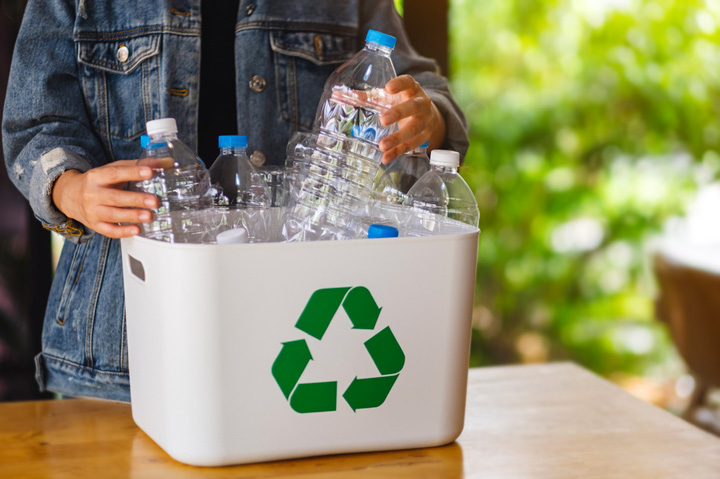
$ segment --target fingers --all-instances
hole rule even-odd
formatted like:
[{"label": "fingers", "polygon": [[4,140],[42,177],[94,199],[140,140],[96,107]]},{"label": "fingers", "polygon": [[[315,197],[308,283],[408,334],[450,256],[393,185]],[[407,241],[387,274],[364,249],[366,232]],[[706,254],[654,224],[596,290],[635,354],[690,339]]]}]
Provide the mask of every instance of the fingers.
[{"label": "fingers", "polygon": [[408,75],[401,75],[387,82],[385,86],[386,91],[391,94],[397,94],[405,91],[409,96],[413,96],[422,89],[412,76]]},{"label": "fingers", "polygon": [[161,157],[163,158],[148,157],[137,161],[138,166],[149,167],[155,169],[164,169],[173,168],[175,160],[170,157]]},{"label": "fingers", "polygon": [[386,115],[391,115],[391,119],[398,117],[398,130],[381,141],[379,145],[380,150],[384,152],[382,162],[386,164],[392,161],[399,156],[413,149],[431,139],[434,124],[430,105],[426,113],[424,105],[418,105],[418,102],[412,100],[402,104],[387,112]]},{"label": "fingers", "polygon": [[88,217],[89,226],[98,233],[102,234],[111,238],[121,238],[128,237],[140,234],[140,227],[136,224],[131,223],[147,223],[151,221],[153,217],[152,212],[144,209],[126,208],[121,208],[102,205],[98,205],[92,211],[92,215]]},{"label": "fingers", "polygon": [[151,221],[153,216],[151,211],[142,209],[126,208],[121,208],[106,206],[98,206],[95,211],[96,216],[95,220],[98,224],[103,222],[116,224],[119,223],[147,223]]},{"label": "fingers", "polygon": [[412,98],[389,109],[381,116],[381,122],[383,126],[387,126],[406,118],[414,116],[418,117],[423,121],[432,121],[432,100],[424,95]]},{"label": "fingers", "polygon": [[87,180],[89,184],[107,186],[111,186],[133,181],[142,181],[151,178],[153,174],[152,169],[147,166],[137,166],[124,161],[118,161],[98,168],[94,168],[87,171]]},{"label": "fingers", "polygon": [[112,223],[108,223],[102,222],[95,225],[93,229],[98,233],[110,238],[124,238],[138,235],[141,232],[139,226],[135,225],[119,225]]},{"label": "fingers", "polygon": [[158,207],[158,199],[155,195],[108,188],[96,190],[102,197],[97,199],[98,204],[110,206],[154,209]]},{"label": "fingers", "polygon": [[[398,157],[412,150],[426,142],[430,134],[429,130],[419,130],[419,134],[413,126],[400,129],[395,133],[385,138],[380,144],[380,148],[384,153],[381,161],[384,164],[388,164]],[[414,122],[412,118],[408,123]]]}]

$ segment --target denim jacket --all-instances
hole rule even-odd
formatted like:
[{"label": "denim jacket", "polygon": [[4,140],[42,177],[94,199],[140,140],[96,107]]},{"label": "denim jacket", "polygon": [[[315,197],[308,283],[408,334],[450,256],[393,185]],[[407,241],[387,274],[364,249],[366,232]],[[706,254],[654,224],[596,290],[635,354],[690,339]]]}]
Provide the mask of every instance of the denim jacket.
[{"label": "denim jacket", "polygon": [[[51,194],[54,181],[68,169],[83,171],[120,159],[133,159],[140,154],[139,140],[147,121],[164,117],[176,118],[182,141],[196,149],[197,132],[200,50],[200,0],[29,0],[16,46],[3,116],[3,144],[9,176],[30,203],[36,217],[47,228],[66,237],[49,298],[43,331],[43,350],[36,360],[40,388],[77,396],[90,396],[130,401],[120,242],[103,236],[66,217],[53,206]],[[465,122],[434,62],[417,55],[410,46],[392,0],[241,0],[237,17],[235,43],[238,132],[248,136],[250,149],[263,153],[269,164],[282,164],[287,140],[296,130],[310,130],[324,83],[329,74],[362,47],[368,28],[390,33],[399,39],[392,58],[398,74],[411,73],[443,113],[447,126],[447,146],[464,154],[468,146]]]}]

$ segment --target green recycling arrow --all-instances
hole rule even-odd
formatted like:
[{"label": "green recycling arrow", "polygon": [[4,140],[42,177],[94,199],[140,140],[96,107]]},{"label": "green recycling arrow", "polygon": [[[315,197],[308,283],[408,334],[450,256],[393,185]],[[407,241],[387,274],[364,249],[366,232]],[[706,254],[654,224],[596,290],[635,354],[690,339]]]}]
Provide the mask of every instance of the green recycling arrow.
[{"label": "green recycling arrow", "polygon": [[286,398],[289,398],[290,394],[300,378],[305,368],[312,358],[310,351],[304,339],[300,340],[283,343],[282,349],[272,367],[272,373],[278,383]]},{"label": "green recycling arrow", "polygon": [[296,324],[295,327],[315,338],[321,340],[343,299],[350,288],[319,289],[313,293]]},{"label": "green recycling arrow", "polygon": [[[313,359],[305,339],[282,343],[282,348],[272,366],[272,374],[293,410],[300,413],[324,412],[335,411],[337,407],[337,381],[297,384],[309,363]],[[321,341],[341,304],[349,317],[354,329],[374,330],[382,308],[378,306],[369,290],[365,287],[319,289],[312,294],[295,325],[296,328]],[[390,327],[386,327],[364,343],[369,354],[382,376],[371,378],[355,378],[343,394],[343,398],[353,410],[379,407],[385,402],[405,363],[405,356]]]},{"label": "green recycling arrow", "polygon": [[374,329],[376,323],[378,319],[381,309],[377,305],[369,290],[363,287],[357,287],[350,290],[343,302],[343,307],[351,320],[354,329]]},{"label": "green recycling arrow", "polygon": [[356,377],[352,382],[343,395],[347,402],[354,411],[361,408],[376,408],[383,404],[396,380],[399,375],[384,376],[373,378],[360,379]]},{"label": "green recycling arrow", "polygon": [[295,411],[301,413],[336,411],[337,387],[337,382],[318,382],[298,385],[290,400],[290,405]]},{"label": "green recycling arrow", "polygon": [[387,327],[365,342],[365,346],[379,371],[382,375],[387,375],[399,373],[404,366],[405,356],[397,341],[389,327]]}]

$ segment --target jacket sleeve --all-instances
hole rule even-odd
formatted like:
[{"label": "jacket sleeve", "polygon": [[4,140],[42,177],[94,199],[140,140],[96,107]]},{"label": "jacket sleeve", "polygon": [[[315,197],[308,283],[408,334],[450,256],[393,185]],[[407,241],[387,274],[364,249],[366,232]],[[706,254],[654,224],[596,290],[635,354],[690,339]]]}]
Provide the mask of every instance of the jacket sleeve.
[{"label": "jacket sleeve", "polygon": [[360,3],[359,45],[363,45],[365,36],[369,28],[395,36],[398,41],[391,57],[398,75],[409,74],[420,84],[444,117],[446,124],[446,138],[443,148],[451,149],[459,152],[462,160],[465,157],[469,144],[466,120],[463,113],[452,97],[448,87],[448,80],[440,74],[438,65],[434,60],[420,56],[410,44],[403,25],[402,19],[397,12],[392,0],[365,0]]},{"label": "jacket sleeve", "polygon": [[29,0],[14,51],[3,115],[2,134],[5,161],[10,179],[28,200],[35,215],[47,229],[57,232],[75,242],[85,241],[95,233],[69,218],[55,208],[51,197],[54,181],[69,168],[84,172],[107,161],[102,145],[92,131],[79,81],[76,51],[73,39],[73,27],[76,15],[74,2],[67,0],[59,1]]}]

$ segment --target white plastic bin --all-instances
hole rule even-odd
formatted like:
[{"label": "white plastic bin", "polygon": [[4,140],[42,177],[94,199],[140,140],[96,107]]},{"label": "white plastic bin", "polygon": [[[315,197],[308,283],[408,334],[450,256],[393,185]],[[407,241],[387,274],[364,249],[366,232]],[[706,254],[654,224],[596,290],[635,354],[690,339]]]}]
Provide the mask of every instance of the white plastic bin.
[{"label": "white plastic bin", "polygon": [[441,236],[324,242],[223,245],[168,244],[137,237],[122,240],[132,407],[134,422],[174,459],[193,465],[216,466],[318,455],[424,447],[447,444],[457,438],[463,428],[478,237],[478,230],[456,223]]}]

